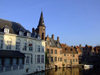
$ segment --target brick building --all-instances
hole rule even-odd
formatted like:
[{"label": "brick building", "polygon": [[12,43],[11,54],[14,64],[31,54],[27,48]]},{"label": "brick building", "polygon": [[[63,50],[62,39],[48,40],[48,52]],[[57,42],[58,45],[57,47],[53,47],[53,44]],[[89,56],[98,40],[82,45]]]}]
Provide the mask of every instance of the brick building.
[{"label": "brick building", "polygon": [[62,63],[63,67],[67,67],[74,66],[78,65],[79,63],[78,53],[74,47],[67,46],[66,44],[61,44],[62,48],[62,54],[63,62]]},{"label": "brick building", "polygon": [[49,65],[46,66],[53,68],[62,67],[62,51],[61,53],[62,49],[61,45],[59,41],[59,37],[58,36],[56,41],[54,38],[54,33],[51,38],[48,36],[46,38],[46,49],[48,61]]}]

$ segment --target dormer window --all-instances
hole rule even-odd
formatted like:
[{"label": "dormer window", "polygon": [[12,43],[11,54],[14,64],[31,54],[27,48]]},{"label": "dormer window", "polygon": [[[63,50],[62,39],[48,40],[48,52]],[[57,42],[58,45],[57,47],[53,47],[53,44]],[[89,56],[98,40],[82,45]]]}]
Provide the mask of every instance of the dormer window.
[{"label": "dormer window", "polygon": [[7,25],[4,27],[4,33],[9,33],[9,29]]},{"label": "dormer window", "polygon": [[30,37],[32,35],[28,32],[27,31],[27,36]]},{"label": "dormer window", "polygon": [[19,35],[22,36],[23,36],[23,32],[21,31],[19,31]]},{"label": "dormer window", "polygon": [[5,28],[4,31],[4,33],[9,33],[9,29],[7,28]]},{"label": "dormer window", "polygon": [[40,38],[41,40],[40,35],[37,34],[37,39],[39,39],[40,41]]}]

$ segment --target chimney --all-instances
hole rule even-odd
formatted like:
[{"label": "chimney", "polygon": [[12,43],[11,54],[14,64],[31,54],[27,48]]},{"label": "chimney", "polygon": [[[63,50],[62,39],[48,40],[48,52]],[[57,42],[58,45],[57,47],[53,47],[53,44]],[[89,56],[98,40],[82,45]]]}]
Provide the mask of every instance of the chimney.
[{"label": "chimney", "polygon": [[57,37],[57,42],[59,42],[59,37]]},{"label": "chimney", "polygon": [[52,34],[52,38],[54,41],[54,34]]},{"label": "chimney", "polygon": [[32,33],[36,32],[35,31],[34,27],[33,29],[32,27]]},{"label": "chimney", "polygon": [[46,40],[49,40],[49,37],[48,34]]}]

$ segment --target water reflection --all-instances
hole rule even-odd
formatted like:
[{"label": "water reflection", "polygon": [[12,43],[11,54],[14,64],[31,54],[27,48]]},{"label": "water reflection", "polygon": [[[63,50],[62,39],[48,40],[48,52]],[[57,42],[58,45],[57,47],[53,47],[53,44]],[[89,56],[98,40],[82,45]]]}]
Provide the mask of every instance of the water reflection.
[{"label": "water reflection", "polygon": [[56,69],[49,70],[45,72],[43,72],[32,74],[30,75],[100,75],[100,69],[95,69],[85,70],[78,68],[63,68],[59,69],[56,70]]},{"label": "water reflection", "polygon": [[45,72],[45,75],[79,75],[79,68],[61,68],[63,69],[59,69],[55,70],[55,69]]}]

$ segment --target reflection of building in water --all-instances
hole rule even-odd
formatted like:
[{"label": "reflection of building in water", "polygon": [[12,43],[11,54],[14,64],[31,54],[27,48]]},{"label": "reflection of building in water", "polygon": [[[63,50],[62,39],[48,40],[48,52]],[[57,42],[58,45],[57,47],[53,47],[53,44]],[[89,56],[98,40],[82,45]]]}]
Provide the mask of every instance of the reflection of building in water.
[{"label": "reflection of building in water", "polygon": [[60,68],[62,69],[57,69],[55,72],[55,69],[53,69],[49,71],[46,72],[45,75],[79,75],[79,68]]},{"label": "reflection of building in water", "polygon": [[19,24],[15,22],[8,21],[1,19],[0,20],[0,75],[9,75],[13,74],[11,75],[17,75],[15,74],[19,75],[31,73],[38,71],[45,70],[45,55],[44,51],[45,47],[45,41],[41,40],[39,36],[36,31],[32,30],[32,34],[31,32],[27,30]]}]

